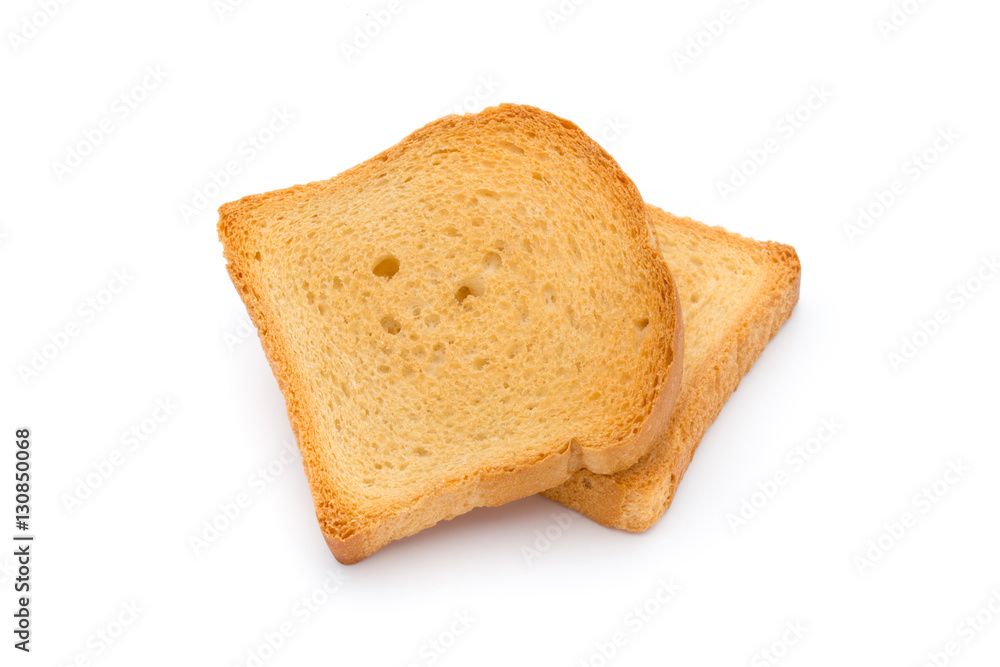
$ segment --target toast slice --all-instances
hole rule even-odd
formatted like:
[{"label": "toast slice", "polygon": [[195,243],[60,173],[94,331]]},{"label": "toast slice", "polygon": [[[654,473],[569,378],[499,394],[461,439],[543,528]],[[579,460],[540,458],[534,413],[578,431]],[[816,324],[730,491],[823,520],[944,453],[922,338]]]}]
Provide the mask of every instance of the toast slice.
[{"label": "toast slice", "polygon": [[557,486],[581,469],[607,475],[629,467],[660,438],[679,390],[683,352],[679,301],[638,190],[611,157],[574,124],[536,108],[506,104],[472,115],[448,116],[426,126],[379,155],[331,179],[244,198],[221,206],[218,228],[231,278],[247,306],[283,395],[302,455],[322,533],[338,561],[353,564],[393,541],[480,506],[501,504]]},{"label": "toast slice", "polygon": [[766,345],[789,316],[799,297],[800,263],[793,247],[776,243],[755,241],[716,227],[710,227],[686,218],[679,218],[650,205],[650,213],[663,254],[672,270],[680,297],[685,330],[682,386],[668,428],[650,453],[627,470],[608,476],[580,470],[570,481],[543,494],[605,525],[636,532],[650,528],[668,507],[704,433]]}]

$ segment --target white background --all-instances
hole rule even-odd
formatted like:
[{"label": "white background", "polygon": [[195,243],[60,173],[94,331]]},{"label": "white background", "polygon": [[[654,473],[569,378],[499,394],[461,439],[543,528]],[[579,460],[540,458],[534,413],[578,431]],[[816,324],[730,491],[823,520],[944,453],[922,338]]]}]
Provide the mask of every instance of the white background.
[{"label": "white background", "polygon": [[[984,261],[1000,251],[996,198],[1000,105],[999,4],[985,0],[926,3],[887,37],[878,25],[893,14],[892,1],[585,2],[557,22],[558,2],[410,0],[350,62],[342,50],[389,2],[247,2],[220,17],[212,2],[69,2],[46,20],[32,0],[10,0],[3,8],[0,310],[3,314],[2,429],[9,443],[17,426],[32,427],[34,472],[33,653],[13,651],[11,549],[1,548],[3,664],[250,665],[268,635],[288,622],[294,633],[261,664],[496,665],[763,665],[772,644],[783,665],[922,664],[954,639],[956,665],[994,665],[1000,652],[1000,612],[970,637],[966,621],[1000,593],[998,402],[1000,279],[975,283]],[[505,101],[533,104],[573,120],[607,146],[652,204],[754,237],[793,244],[803,263],[801,302],[708,432],[667,515],[644,535],[605,529],[576,514],[559,529],[563,508],[540,497],[475,512],[391,545],[357,566],[339,567],[323,543],[298,459],[261,488],[250,479],[292,440],[279,391],[226,273],[215,229],[217,205],[240,196],[333,176],[466,101],[472,110]],[[906,190],[853,242],[844,228],[897,178]],[[189,541],[242,492],[252,502],[197,556]],[[771,137],[779,148],[725,201],[717,186]],[[726,518],[780,470],[789,478],[737,531]],[[800,470],[785,458],[831,418],[844,426]],[[242,144],[282,108],[295,116],[252,160]],[[89,496],[70,510],[67,497],[118,449],[123,459]],[[959,136],[915,181],[908,170],[944,127]],[[107,118],[112,130],[68,174],[55,167]],[[947,319],[902,366],[890,360],[939,309]],[[232,159],[241,170],[193,216],[181,214]],[[779,123],[809,99],[814,86],[831,95],[790,135]],[[944,475],[953,461],[969,469],[928,506],[913,498]],[[4,448],[2,516],[13,514],[13,443]],[[132,602],[142,610],[109,646],[99,638]],[[179,406],[154,432],[150,418],[159,398]],[[882,533],[908,511],[916,520],[897,540]],[[681,588],[668,604],[654,601],[663,577]],[[879,537],[888,548],[870,568],[858,564]],[[124,432],[152,430],[133,452],[122,441]],[[674,57],[700,38],[705,47],[684,65]],[[448,635],[457,613],[474,619],[459,637]],[[102,292],[123,268],[130,277],[120,293]],[[625,641],[608,660],[599,651],[618,631]],[[42,350],[50,355],[37,375],[22,376]],[[74,323],[78,331],[57,351],[49,344]],[[314,595],[321,603],[306,617],[300,599]],[[147,67],[166,73],[141,91]],[[800,639],[786,633],[786,622],[806,628]],[[980,287],[970,300],[953,290]],[[136,106],[123,118],[124,93]],[[725,8],[730,24],[711,24]],[[91,314],[88,298],[107,302]],[[653,610],[639,622],[635,606]]]}]

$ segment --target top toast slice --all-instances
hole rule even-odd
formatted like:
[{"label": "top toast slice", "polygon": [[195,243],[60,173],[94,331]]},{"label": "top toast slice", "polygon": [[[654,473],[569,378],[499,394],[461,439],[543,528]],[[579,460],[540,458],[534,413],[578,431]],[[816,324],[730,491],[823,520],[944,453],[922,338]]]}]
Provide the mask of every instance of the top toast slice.
[{"label": "top toast slice", "polygon": [[680,384],[682,339],[677,292],[649,223],[648,212],[635,186],[608,155],[574,124],[536,108],[506,104],[473,115],[448,116],[426,126],[379,155],[331,179],[244,198],[221,206],[218,228],[230,274],[247,307],[284,396],[312,490],[316,513],[329,547],[341,563],[357,562],[389,542],[479,506],[500,504],[557,486],[581,468],[605,475],[628,467],[649,450],[665,427]]},{"label": "top toast slice", "polygon": [[668,427],[654,448],[631,468],[609,476],[582,470],[566,483],[543,494],[607,526],[640,532],[652,526],[667,509],[702,437],[740,381],[791,312],[798,299],[801,267],[795,250],[791,246],[748,239],[718,227],[710,227],[686,218],[679,218],[650,205],[650,214],[664,255],[670,265],[680,297],[685,329],[682,387]]}]

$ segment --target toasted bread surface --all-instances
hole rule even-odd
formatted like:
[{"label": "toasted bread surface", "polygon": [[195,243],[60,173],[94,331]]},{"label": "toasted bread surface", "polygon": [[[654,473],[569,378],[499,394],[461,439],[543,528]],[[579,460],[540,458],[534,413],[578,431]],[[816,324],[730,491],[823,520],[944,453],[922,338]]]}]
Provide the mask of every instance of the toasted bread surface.
[{"label": "toasted bread surface", "polygon": [[609,476],[581,470],[566,483],[543,494],[607,526],[633,531],[644,531],[653,525],[668,507],[702,437],[740,381],[792,311],[798,299],[801,268],[794,248],[773,242],[760,242],[674,215],[650,205],[650,214],[663,254],[672,270],[680,297],[685,330],[682,384],[668,427],[654,447],[631,468]]},{"label": "toasted bread surface", "polygon": [[422,128],[383,153],[331,179],[244,198],[221,206],[218,226],[230,275],[247,307],[282,392],[303,458],[320,526],[333,554],[344,564],[361,560],[386,544],[478,506],[500,504],[557,486],[581,468],[606,475],[629,467],[660,439],[681,384],[682,327],[676,288],[651,231],[648,212],[636,188],[615,162],[574,124],[533,107],[502,105],[477,114],[445,117]]}]

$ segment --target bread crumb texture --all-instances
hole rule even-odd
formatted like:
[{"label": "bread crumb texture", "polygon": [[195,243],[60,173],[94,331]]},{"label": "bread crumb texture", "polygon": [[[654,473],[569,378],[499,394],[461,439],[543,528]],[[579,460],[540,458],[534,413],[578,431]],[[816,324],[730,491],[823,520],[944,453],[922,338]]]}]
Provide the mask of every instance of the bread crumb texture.
[{"label": "bread crumb texture", "polygon": [[567,505],[605,525],[632,531],[644,531],[653,525],[669,505],[705,431],[769,341],[788,318],[799,298],[801,266],[794,248],[779,243],[754,241],[724,229],[677,217],[651,205],[650,214],[663,253],[676,280],[684,323],[683,373],[679,396],[667,427],[656,445],[631,468],[612,475],[600,475],[581,470],[568,482],[545,493],[547,497]]},{"label": "bread crumb texture", "polygon": [[324,533],[347,562],[363,557],[384,543],[482,504],[496,504],[548,489],[584,466],[606,474],[625,468],[649,448],[665,424],[673,374],[679,386],[679,328],[673,281],[650,235],[647,211],[634,186],[609,156],[573,124],[531,107],[504,105],[473,115],[449,116],[428,125],[390,149],[332,179],[245,198],[220,207],[219,230],[232,279],[247,305],[287,401]]}]

